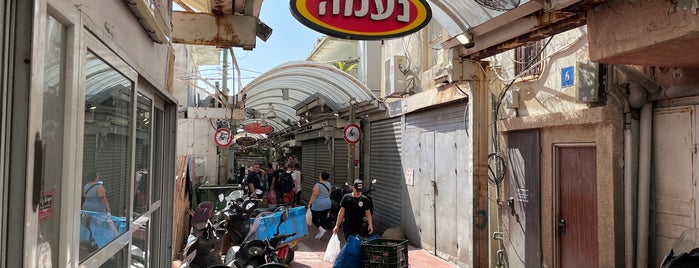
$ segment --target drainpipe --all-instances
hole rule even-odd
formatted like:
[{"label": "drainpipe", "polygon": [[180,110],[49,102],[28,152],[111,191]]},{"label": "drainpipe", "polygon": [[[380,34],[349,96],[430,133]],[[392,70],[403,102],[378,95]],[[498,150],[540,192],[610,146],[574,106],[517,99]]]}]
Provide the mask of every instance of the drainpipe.
[{"label": "drainpipe", "polygon": [[699,84],[694,84],[690,85],[685,85],[671,86],[663,88],[658,92],[654,94],[649,97],[650,100],[658,100],[683,97],[699,95]]},{"label": "drainpipe", "polygon": [[641,110],[639,158],[638,201],[638,211],[637,248],[636,253],[637,267],[648,267],[648,239],[650,199],[650,178],[651,154],[652,116],[653,104],[650,102],[642,106]]},{"label": "drainpipe", "polygon": [[637,178],[638,162],[637,140],[638,130],[638,120],[633,120],[630,113],[625,113],[624,142],[624,186],[625,238],[625,262],[627,268],[634,267],[635,253],[635,238],[634,234],[635,230],[635,203],[636,201],[635,196],[637,187],[635,178]]}]

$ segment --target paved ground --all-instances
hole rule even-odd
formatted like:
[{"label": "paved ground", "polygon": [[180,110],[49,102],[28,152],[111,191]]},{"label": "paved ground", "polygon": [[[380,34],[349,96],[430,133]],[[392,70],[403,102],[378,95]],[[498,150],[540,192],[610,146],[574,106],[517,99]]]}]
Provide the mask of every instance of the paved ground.
[{"label": "paved ground", "polygon": [[[307,267],[320,268],[331,268],[333,264],[322,261],[326,247],[332,233],[328,232],[320,241],[313,238],[317,232],[314,226],[309,228],[310,237],[304,239],[299,242],[297,251],[295,253],[295,260],[291,263],[289,267],[294,268],[303,268]],[[456,266],[445,261],[437,257],[426,251],[412,247],[409,247],[408,257],[409,267],[416,267],[443,268],[451,268]]]}]

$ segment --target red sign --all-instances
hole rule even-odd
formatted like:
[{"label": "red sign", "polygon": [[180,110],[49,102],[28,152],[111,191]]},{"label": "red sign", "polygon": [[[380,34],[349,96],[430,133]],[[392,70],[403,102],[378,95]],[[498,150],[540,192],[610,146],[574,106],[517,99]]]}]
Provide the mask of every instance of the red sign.
[{"label": "red sign", "polygon": [[352,123],[346,126],[343,131],[343,136],[346,142],[353,144],[358,143],[361,137],[361,130],[359,126],[359,125]]},{"label": "red sign", "polygon": [[259,123],[251,123],[246,125],[245,126],[244,124],[243,129],[249,133],[258,134],[267,134],[272,132],[273,131],[273,127],[269,125],[262,125]]},{"label": "red sign", "polygon": [[214,137],[214,141],[218,147],[226,147],[230,146],[233,142],[233,136],[229,128],[220,128],[215,132]]},{"label": "red sign", "polygon": [[431,9],[426,0],[365,0],[359,1],[353,0],[335,1],[321,0],[290,0],[290,8],[294,17],[304,25],[314,30],[327,35],[339,38],[362,40],[376,40],[392,38],[403,36],[416,32],[428,24],[431,18]]}]

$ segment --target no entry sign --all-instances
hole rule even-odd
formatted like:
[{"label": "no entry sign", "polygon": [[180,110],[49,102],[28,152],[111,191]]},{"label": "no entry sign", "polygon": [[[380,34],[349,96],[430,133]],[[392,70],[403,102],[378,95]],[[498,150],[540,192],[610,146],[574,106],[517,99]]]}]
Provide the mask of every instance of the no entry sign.
[{"label": "no entry sign", "polygon": [[352,123],[346,126],[343,131],[343,136],[346,142],[353,144],[357,143],[361,138],[361,130],[359,126],[359,125]]},{"label": "no entry sign", "polygon": [[221,128],[217,129],[214,135],[214,141],[218,147],[229,147],[233,142],[233,136],[230,129],[226,128]]}]

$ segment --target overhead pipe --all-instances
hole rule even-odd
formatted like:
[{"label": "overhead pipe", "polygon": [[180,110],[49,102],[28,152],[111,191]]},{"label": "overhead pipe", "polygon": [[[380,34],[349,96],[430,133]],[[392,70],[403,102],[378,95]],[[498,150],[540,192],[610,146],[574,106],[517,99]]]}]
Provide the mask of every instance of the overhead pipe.
[{"label": "overhead pipe", "polygon": [[616,65],[616,68],[625,74],[631,80],[635,81],[648,91],[648,93],[655,94],[660,91],[661,87],[660,85],[656,83],[653,79],[644,74],[644,73],[633,67],[628,65]]},{"label": "overhead pipe", "polygon": [[652,120],[653,113],[653,105],[651,101],[642,106],[641,112],[639,156],[638,201],[638,217],[637,221],[638,225],[637,234],[636,267],[648,267],[648,237],[650,206],[650,186],[651,174],[650,170],[651,164]]}]

